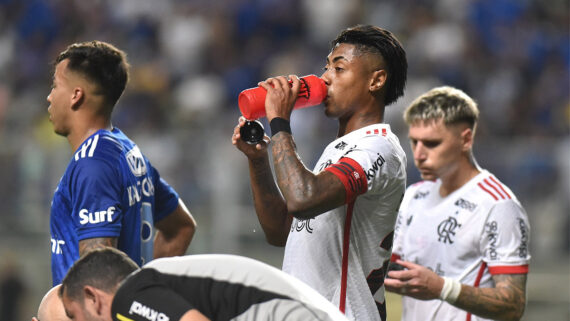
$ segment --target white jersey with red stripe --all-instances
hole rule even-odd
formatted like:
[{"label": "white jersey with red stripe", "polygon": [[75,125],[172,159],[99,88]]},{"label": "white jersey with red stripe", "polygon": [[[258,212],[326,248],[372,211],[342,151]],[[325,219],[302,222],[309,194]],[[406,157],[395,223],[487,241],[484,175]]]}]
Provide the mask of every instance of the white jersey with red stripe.
[{"label": "white jersey with red stripe", "polygon": [[406,185],[406,156],[399,143],[398,138],[391,132],[388,124],[374,124],[352,132],[330,143],[315,166],[314,173],[327,170],[339,177],[345,186],[347,198],[346,204],[307,220],[294,219],[286,245],[283,266],[283,270],[308,284],[333,303],[352,320],[385,320],[384,278],[391,253],[394,227],[398,210]]},{"label": "white jersey with red stripe", "polygon": [[[408,188],[401,206],[396,226],[393,255],[429,268],[439,275],[454,279],[463,284],[478,287],[495,287],[491,275],[504,274],[527,274],[530,259],[529,246],[529,224],[526,212],[511,190],[486,170],[482,170],[479,174],[457,190],[445,197],[441,197],[439,193],[441,181],[424,181],[413,185]],[[441,300],[423,301],[404,296],[402,321],[423,320],[469,320],[474,321],[489,320],[472,315]]]}]

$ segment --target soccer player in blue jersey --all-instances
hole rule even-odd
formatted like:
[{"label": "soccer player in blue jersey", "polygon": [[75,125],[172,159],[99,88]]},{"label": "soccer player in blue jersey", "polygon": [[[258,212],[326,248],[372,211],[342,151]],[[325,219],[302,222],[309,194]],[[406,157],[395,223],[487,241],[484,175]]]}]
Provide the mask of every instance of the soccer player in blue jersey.
[{"label": "soccer player in blue jersey", "polygon": [[50,223],[53,285],[59,284],[67,271],[77,259],[91,249],[106,246],[116,247],[126,253],[139,265],[158,257],[184,255],[196,229],[196,222],[174,189],[166,183],[133,141],[111,124],[111,116],[114,106],[124,90],[128,79],[128,63],[124,52],[107,43],[94,41],[71,45],[56,58],[52,89],[47,99],[49,103],[48,113],[56,133],[67,138],[73,152],[70,162],[56,189],[51,206]]}]

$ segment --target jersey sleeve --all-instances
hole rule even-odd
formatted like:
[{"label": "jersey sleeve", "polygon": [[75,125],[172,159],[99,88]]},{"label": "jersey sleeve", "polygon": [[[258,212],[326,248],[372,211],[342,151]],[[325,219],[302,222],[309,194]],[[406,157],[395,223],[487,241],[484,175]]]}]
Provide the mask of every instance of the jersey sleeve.
[{"label": "jersey sleeve", "polygon": [[155,202],[154,221],[157,222],[164,218],[173,212],[177,208],[178,204],[179,196],[175,190],[162,178],[160,176],[159,172],[153,167],[151,167],[155,189]]},{"label": "jersey sleeve", "polygon": [[132,292],[122,291],[117,294],[112,306],[112,316],[113,320],[128,320],[139,321],[158,320],[179,320],[188,311],[194,309],[191,304],[177,293],[164,285],[150,285],[152,286],[142,287]]},{"label": "jersey sleeve", "polygon": [[340,159],[337,163],[333,164],[324,170],[331,172],[340,179],[345,188],[346,195],[345,202],[347,204],[355,200],[357,196],[366,192],[367,190],[367,181],[363,170],[359,163],[352,159],[347,157],[345,157]]},{"label": "jersey sleeve", "polygon": [[395,178],[399,178],[402,174],[402,161],[398,156],[392,144],[384,137],[380,135],[368,135],[359,140],[357,144],[348,150],[341,159],[347,162],[347,159],[350,159],[360,166],[362,175],[365,176],[361,179],[366,181],[365,190],[366,193],[379,193],[384,192],[387,187],[393,182]]},{"label": "jersey sleeve", "polygon": [[530,259],[529,247],[530,237],[530,229],[527,216],[524,210],[518,203],[513,200],[509,200],[496,203],[491,209],[485,225],[480,247],[484,254],[484,260],[487,264],[491,274],[524,274],[528,273],[528,266]]},{"label": "jersey sleeve", "polygon": [[122,217],[124,209],[121,205],[121,177],[116,168],[106,161],[99,158],[84,158],[77,161],[71,181],[72,201],[72,210],[71,217],[74,224],[78,240],[100,237],[118,237],[120,233]]}]

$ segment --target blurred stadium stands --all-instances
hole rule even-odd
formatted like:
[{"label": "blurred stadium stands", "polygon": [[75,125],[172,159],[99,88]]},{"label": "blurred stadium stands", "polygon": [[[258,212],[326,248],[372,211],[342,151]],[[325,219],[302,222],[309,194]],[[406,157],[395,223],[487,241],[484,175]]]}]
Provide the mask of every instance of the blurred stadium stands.
[{"label": "blurred stadium stands", "polygon": [[[245,157],[231,146],[230,136],[238,117],[237,93],[274,74],[321,74],[330,41],[341,29],[358,23],[378,25],[394,32],[406,48],[410,68],[406,96],[388,109],[386,116],[408,154],[410,183],[419,179],[409,152],[406,128],[401,119],[403,108],[418,94],[442,83],[459,87],[476,99],[482,112],[475,150],[477,161],[512,188],[525,207],[531,220],[531,251],[533,258],[528,285],[528,306],[524,320],[570,320],[570,289],[570,85],[569,2],[565,0],[411,0],[389,1],[367,0],[117,0],[0,0],[0,281],[17,275],[24,286],[19,319],[31,319],[42,295],[50,286],[48,217],[52,193],[72,154],[65,139],[55,135],[48,120],[46,97],[50,91],[53,58],[70,43],[96,39],[110,42],[127,52],[132,66],[130,83],[116,110],[113,122],[137,142],[162,174],[181,194],[200,225],[189,253],[232,253],[250,256],[280,267],[283,250],[266,245],[252,207]],[[302,160],[311,169],[323,148],[336,135],[336,121],[326,119],[319,107],[294,112],[292,126]],[[397,320],[397,296],[392,296],[396,309],[390,320]],[[8,297],[0,291],[0,303]]]}]

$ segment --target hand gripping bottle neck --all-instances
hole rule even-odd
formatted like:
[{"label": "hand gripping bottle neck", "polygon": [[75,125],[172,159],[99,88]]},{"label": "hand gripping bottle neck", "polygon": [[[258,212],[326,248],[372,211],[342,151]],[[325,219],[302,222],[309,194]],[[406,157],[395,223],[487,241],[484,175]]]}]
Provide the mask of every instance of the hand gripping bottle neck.
[{"label": "hand gripping bottle neck", "polygon": [[[297,109],[317,105],[323,102],[327,95],[327,89],[323,80],[315,75],[308,75],[300,78],[301,84],[299,94],[293,109]],[[256,87],[242,91],[238,97],[238,104],[241,112],[244,117],[249,120],[252,120],[266,116],[265,111],[265,100],[267,92],[263,87]]]}]

